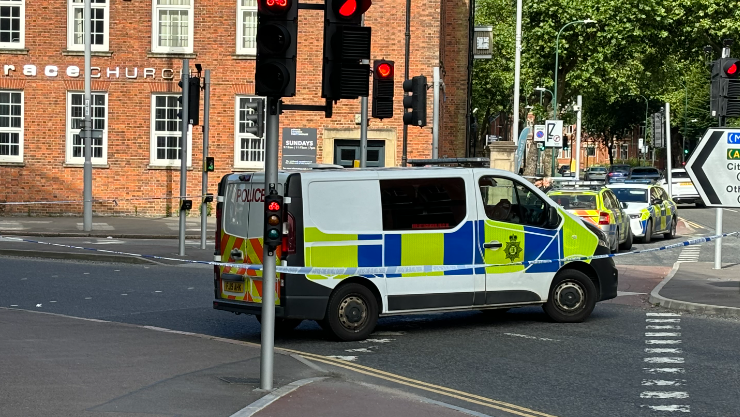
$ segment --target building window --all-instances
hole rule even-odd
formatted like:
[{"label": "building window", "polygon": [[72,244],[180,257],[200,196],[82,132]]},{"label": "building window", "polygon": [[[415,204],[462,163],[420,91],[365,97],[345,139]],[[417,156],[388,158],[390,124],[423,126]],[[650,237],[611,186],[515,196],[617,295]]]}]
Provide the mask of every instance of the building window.
[{"label": "building window", "polygon": [[153,0],[153,52],[192,53],[193,49],[192,41],[193,37],[193,0]]},{"label": "building window", "polygon": [[265,141],[264,132],[262,137],[258,137],[251,133],[247,132],[249,128],[253,126],[253,122],[247,120],[248,115],[254,114],[254,110],[247,107],[248,103],[253,100],[264,100],[264,98],[256,97],[246,97],[240,96],[236,98],[236,126],[235,130],[236,134],[235,143],[235,168],[262,168],[264,164]]},{"label": "building window", "polygon": [[620,149],[620,159],[623,160],[627,160],[628,158],[628,149],[629,145],[627,144],[621,144]]},{"label": "building window", "polygon": [[595,149],[594,145],[588,145],[586,149],[586,154],[588,157],[592,157],[595,156]]},{"label": "building window", "polygon": [[[178,113],[181,109],[177,95],[153,95],[152,99],[150,159],[151,166],[179,166],[182,153],[182,148],[181,143],[182,135],[181,130],[182,122],[178,116]],[[192,148],[192,131],[190,127],[187,134],[188,146],[187,164],[191,166]]]},{"label": "building window", "polygon": [[[68,92],[67,131],[66,162],[73,164],[83,164],[85,159],[84,150],[84,139],[81,135],[81,129],[84,123],[84,93],[78,92]],[[92,93],[91,112],[92,128],[103,132],[103,138],[92,138],[91,143],[91,156],[93,164],[107,164],[107,95],[104,93]]]},{"label": "building window", "polygon": [[238,0],[237,21],[237,43],[236,54],[256,55],[256,40],[257,18],[257,0]]},{"label": "building window", "polygon": [[23,92],[0,91],[0,162],[23,162]]},{"label": "building window", "polygon": [[[91,30],[92,34],[91,41],[91,49],[94,51],[108,51],[109,15],[109,4],[108,0],[91,0]],[[68,49],[73,50],[84,50],[85,43],[84,32],[84,0],[69,0],[68,17]]]},{"label": "building window", "polygon": [[561,159],[567,159],[571,158],[571,146],[569,146],[569,147],[565,149],[561,148],[559,149],[559,153],[558,158]]},{"label": "building window", "polygon": [[7,49],[20,49],[24,47],[25,33],[25,0],[0,0],[0,48]]}]

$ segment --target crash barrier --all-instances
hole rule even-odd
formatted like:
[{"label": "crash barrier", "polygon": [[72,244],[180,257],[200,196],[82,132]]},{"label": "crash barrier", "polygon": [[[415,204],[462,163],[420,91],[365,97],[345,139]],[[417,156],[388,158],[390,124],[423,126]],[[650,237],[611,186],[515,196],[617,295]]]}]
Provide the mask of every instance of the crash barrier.
[{"label": "crash barrier", "polygon": [[[331,276],[337,275],[364,276],[372,276],[390,274],[425,273],[497,267],[522,266],[526,267],[539,264],[560,263],[619,257],[667,250],[699,244],[731,236],[740,237],[740,231],[696,238],[668,245],[627,252],[588,256],[574,256],[557,259],[543,259],[497,264],[428,265],[408,266],[364,267],[317,267],[277,266],[275,272],[280,273],[306,275],[304,274]],[[128,256],[154,260],[174,261],[184,263],[231,267],[248,270],[262,270],[262,265],[241,263],[192,260],[110,250],[47,242],[24,238],[0,235],[0,239],[11,241],[37,244],[109,254]]]}]

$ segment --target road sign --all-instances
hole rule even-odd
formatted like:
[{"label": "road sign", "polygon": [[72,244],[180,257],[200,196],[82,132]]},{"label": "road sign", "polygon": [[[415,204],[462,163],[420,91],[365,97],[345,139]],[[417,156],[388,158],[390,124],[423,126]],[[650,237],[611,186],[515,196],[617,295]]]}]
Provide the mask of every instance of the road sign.
[{"label": "road sign", "polygon": [[563,145],[563,120],[547,120],[545,125],[546,129],[546,136],[545,145],[546,147],[561,148]]},{"label": "road sign", "polygon": [[722,207],[733,207],[740,208],[740,129],[720,128],[710,128],[698,144],[685,167],[696,188],[707,206]]},{"label": "road sign", "polygon": [[534,142],[539,143],[545,142],[545,135],[546,137],[545,129],[545,125],[535,125],[534,128],[534,133],[533,138]]}]

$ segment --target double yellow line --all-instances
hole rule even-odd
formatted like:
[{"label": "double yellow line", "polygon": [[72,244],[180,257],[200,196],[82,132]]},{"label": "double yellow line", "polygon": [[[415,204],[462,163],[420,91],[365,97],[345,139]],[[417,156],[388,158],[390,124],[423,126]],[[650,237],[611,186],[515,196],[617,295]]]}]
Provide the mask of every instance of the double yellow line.
[{"label": "double yellow line", "polygon": [[304,357],[306,359],[317,362],[346,369],[355,372],[425,391],[457,399],[463,401],[499,410],[516,415],[524,417],[556,417],[556,416],[516,405],[441,386],[417,380],[339,359],[298,351],[282,348],[281,350]]},{"label": "double yellow line", "polygon": [[686,224],[695,229],[706,229],[706,227],[692,221],[690,221],[684,218],[681,218],[682,221]]}]

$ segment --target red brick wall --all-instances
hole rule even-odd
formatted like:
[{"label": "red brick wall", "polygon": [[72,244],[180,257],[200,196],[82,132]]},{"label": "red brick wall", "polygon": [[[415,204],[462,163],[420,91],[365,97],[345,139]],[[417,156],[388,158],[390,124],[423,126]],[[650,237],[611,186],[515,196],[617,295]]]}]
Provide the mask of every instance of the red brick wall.
[{"label": "red brick wall", "polygon": [[[92,56],[92,66],[101,68],[103,76],[93,82],[93,91],[102,90],[108,92],[108,167],[93,169],[94,199],[120,199],[117,206],[110,202],[93,204],[96,214],[166,215],[166,201],[122,201],[127,198],[179,196],[179,169],[150,169],[151,92],[178,91],[177,82],[182,56],[159,57],[147,56],[151,48],[152,18],[151,1],[110,1],[110,56]],[[78,200],[82,198],[82,168],[65,166],[67,90],[83,90],[84,56],[62,54],[67,47],[67,0],[26,0],[25,54],[2,54],[3,64],[16,66],[9,75],[0,74],[0,89],[21,89],[24,93],[24,166],[0,163],[0,201]],[[234,95],[253,93],[254,59],[234,59],[236,40],[236,0],[195,0],[194,52],[198,57],[190,59],[191,68],[198,62],[212,73],[210,121],[210,155],[216,158],[216,172],[209,175],[209,192],[215,192],[219,178],[232,170],[234,158]],[[413,0],[412,9],[410,75],[425,74],[432,83],[432,67],[439,64],[443,53],[447,99],[442,107],[444,116],[440,134],[440,155],[459,156],[464,155],[465,64],[467,31],[465,3],[439,0],[428,2]],[[397,132],[397,165],[401,159],[405,0],[378,0],[366,14],[366,25],[373,27],[372,59],[390,59],[396,62],[396,93],[394,118],[387,120],[370,120],[370,129],[391,128]],[[297,97],[286,99],[286,103],[321,104],[322,11],[300,10]],[[354,115],[360,112],[360,100],[344,100],[335,105],[333,119],[325,119],[322,113],[285,113],[281,118],[281,127],[317,127],[319,140],[318,161],[322,160],[321,140],[324,127],[360,129],[354,122]],[[428,94],[428,128],[409,127],[409,158],[427,158],[431,156],[432,89]],[[82,203],[21,206],[0,206],[0,214],[81,214]],[[192,170],[188,174],[188,194],[199,194],[201,186],[202,142],[201,126],[193,128]],[[57,65],[60,74],[54,78],[43,75],[46,65]],[[162,68],[175,69],[175,82],[161,79]],[[143,79],[141,73],[145,67],[157,68],[156,79]],[[70,79],[64,71],[71,65],[80,67],[80,77]],[[24,64],[35,64],[38,74],[33,77],[23,75]],[[125,77],[125,67],[138,68],[139,76],[134,81]],[[119,67],[120,78],[106,78],[105,69]],[[441,28],[441,16],[447,25]]]}]

